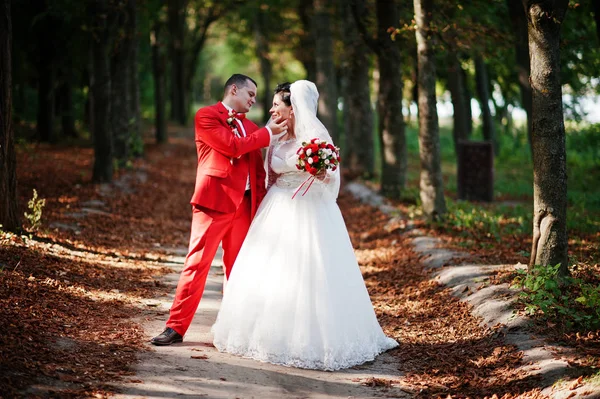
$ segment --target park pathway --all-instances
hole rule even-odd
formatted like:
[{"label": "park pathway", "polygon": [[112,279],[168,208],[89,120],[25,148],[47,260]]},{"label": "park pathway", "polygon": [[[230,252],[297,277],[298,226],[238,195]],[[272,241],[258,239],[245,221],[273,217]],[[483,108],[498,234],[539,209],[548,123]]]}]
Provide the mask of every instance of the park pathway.
[{"label": "park pathway", "polygon": [[[400,374],[394,357],[384,353],[373,362],[347,370],[331,372],[297,369],[263,363],[218,352],[212,345],[211,327],[214,322],[221,302],[222,275],[222,263],[218,252],[211,268],[202,301],[183,343],[166,347],[155,347],[148,344],[149,351],[140,354],[140,361],[135,370],[136,375],[116,385],[122,392],[115,397],[122,399],[145,398],[221,398],[259,399],[316,398],[322,399],[345,398],[407,398],[413,396],[399,386]],[[161,297],[147,303],[148,308],[138,320],[149,339],[163,330],[185,255],[185,249],[173,251],[178,254],[171,257],[168,265],[174,269],[174,273],[164,276],[162,282],[172,288],[169,295]]]}]

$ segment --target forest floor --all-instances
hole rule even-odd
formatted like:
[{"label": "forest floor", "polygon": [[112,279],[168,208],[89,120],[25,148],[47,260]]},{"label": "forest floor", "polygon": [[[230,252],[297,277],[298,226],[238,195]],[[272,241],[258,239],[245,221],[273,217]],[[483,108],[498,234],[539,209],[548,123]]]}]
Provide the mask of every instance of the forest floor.
[{"label": "forest floor", "polygon": [[[218,264],[211,275],[210,292],[203,313],[193,324],[194,337],[178,350],[178,358],[169,355],[173,349],[152,348],[147,340],[161,330],[188,237],[191,216],[189,202],[195,178],[196,150],[189,131],[173,129],[169,145],[147,144],[145,158],[135,161],[132,169],[119,171],[113,184],[90,185],[93,149],[75,146],[21,145],[18,151],[19,194],[23,213],[34,189],[46,200],[39,231],[21,236],[2,233],[0,243],[0,397],[141,397],[330,397],[505,398],[600,397],[600,331],[586,334],[553,334],[551,326],[512,326],[515,315],[505,319],[486,316],[499,313],[475,297],[490,287],[506,287],[516,265],[527,260],[518,251],[526,244],[509,237],[475,253],[465,252],[457,243],[460,237],[428,227],[423,222],[409,218],[409,210],[401,204],[378,206],[343,189],[339,201],[374,306],[384,331],[400,342],[400,347],[385,354],[375,362],[339,373],[301,371],[224,356],[210,346],[210,319],[218,307],[220,278]],[[547,367],[531,356],[511,334],[517,328],[552,355],[552,359],[566,366],[558,373],[539,373]],[[154,385],[166,371],[175,383],[167,387]],[[468,273],[456,278],[457,270],[467,270],[466,265],[487,273]],[[147,364],[154,364],[155,380],[149,381]],[[489,298],[510,298],[506,291],[496,292]],[[196,391],[184,390],[186,379]],[[253,393],[258,386],[266,387],[262,393]],[[418,244],[430,240],[425,250]],[[436,258],[437,250],[449,251]]]}]

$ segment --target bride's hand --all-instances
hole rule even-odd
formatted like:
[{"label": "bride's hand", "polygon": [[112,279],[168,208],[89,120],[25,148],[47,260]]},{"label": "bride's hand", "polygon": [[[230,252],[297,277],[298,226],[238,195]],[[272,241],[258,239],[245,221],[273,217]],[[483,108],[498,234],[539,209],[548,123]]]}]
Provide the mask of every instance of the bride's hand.
[{"label": "bride's hand", "polygon": [[326,177],[327,173],[326,169],[322,169],[314,176],[317,178],[323,181]]}]

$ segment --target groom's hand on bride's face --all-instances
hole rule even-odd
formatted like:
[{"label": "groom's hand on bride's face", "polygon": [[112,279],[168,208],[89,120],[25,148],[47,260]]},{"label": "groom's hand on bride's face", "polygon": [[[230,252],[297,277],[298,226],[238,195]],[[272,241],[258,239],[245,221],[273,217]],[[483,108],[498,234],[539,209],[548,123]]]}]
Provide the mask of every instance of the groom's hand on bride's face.
[{"label": "groom's hand on bride's face", "polygon": [[280,118],[276,120],[271,120],[267,126],[269,127],[273,135],[276,136],[283,134],[287,132],[287,120],[282,118]]}]

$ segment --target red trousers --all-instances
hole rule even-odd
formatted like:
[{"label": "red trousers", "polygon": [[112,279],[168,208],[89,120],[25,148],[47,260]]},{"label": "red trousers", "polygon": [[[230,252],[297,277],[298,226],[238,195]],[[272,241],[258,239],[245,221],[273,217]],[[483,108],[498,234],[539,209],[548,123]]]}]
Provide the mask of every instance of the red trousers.
[{"label": "red trousers", "polygon": [[250,195],[245,195],[242,203],[235,213],[224,213],[204,208],[194,207],[189,248],[184,267],[179,280],[174,301],[170,310],[170,316],[167,325],[183,336],[189,327],[203,294],[208,273],[220,243],[222,243],[223,253],[223,262],[226,270],[226,274],[228,278],[233,265],[248,231],[251,222],[250,201]]}]

